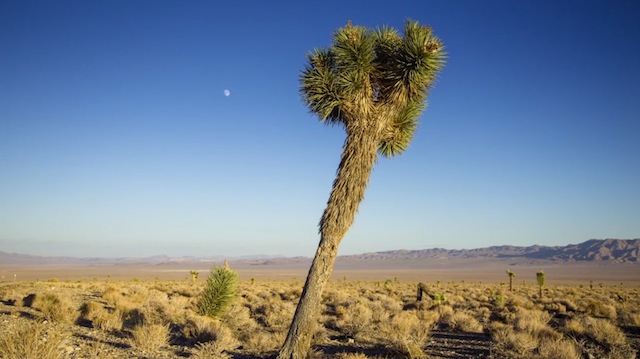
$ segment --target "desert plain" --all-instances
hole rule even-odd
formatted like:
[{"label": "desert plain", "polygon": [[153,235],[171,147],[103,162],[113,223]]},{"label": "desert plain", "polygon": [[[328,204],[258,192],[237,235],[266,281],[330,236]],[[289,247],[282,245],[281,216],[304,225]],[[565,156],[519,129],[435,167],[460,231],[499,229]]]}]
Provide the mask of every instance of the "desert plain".
[{"label": "desert plain", "polygon": [[[624,359],[637,358],[640,347],[640,267],[639,263],[567,262],[505,258],[382,260],[340,257],[324,295],[323,308],[319,314],[310,358],[513,358],[566,359],[599,358]],[[166,261],[101,264],[0,264],[0,358],[274,358],[285,336],[303,286],[310,261],[307,257],[251,260],[230,260],[229,265],[238,275],[236,294],[230,306],[219,316],[212,318],[198,314],[196,308],[211,269],[223,262],[176,262]],[[428,290],[420,301],[417,296],[417,283],[423,283]],[[545,284],[540,288],[535,274],[545,272]],[[511,290],[507,270],[514,273]]]}]

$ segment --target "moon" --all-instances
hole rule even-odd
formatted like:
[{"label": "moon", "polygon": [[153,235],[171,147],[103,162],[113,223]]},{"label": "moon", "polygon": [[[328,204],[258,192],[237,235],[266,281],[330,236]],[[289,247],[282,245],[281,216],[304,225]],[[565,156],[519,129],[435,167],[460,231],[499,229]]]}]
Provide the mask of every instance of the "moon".
[{"label": "moon", "polygon": [[226,88],[223,92],[225,97],[231,96],[230,95],[230,91],[227,89]]}]

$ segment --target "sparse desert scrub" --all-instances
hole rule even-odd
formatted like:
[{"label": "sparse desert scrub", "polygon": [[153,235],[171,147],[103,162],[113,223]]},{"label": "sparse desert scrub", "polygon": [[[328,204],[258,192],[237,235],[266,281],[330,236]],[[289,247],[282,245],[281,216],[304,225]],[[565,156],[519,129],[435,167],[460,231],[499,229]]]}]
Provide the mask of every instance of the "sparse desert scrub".
[{"label": "sparse desert scrub", "polygon": [[545,311],[521,309],[517,311],[514,322],[514,328],[518,331],[526,332],[539,339],[559,339],[560,334],[551,328],[548,324],[552,317],[551,314]]},{"label": "sparse desert scrub", "polygon": [[335,311],[336,315],[335,325],[341,333],[350,338],[358,339],[371,334],[371,331],[375,330],[375,327],[372,327],[373,319],[373,312],[365,300],[357,300],[351,303],[345,303],[336,305]]},{"label": "sparse desert scrub", "polygon": [[457,331],[472,333],[483,333],[483,327],[478,320],[474,317],[468,312],[464,311],[455,311],[451,310],[453,311],[448,311],[440,316],[439,323],[446,326],[452,330]]},{"label": "sparse desert scrub", "polygon": [[77,317],[77,310],[71,307],[69,300],[62,295],[54,293],[43,293],[45,294],[36,295],[33,300],[32,307],[40,310],[45,318],[49,320],[64,323],[72,323]]},{"label": "sparse desert scrub", "polygon": [[568,339],[545,339],[540,342],[538,348],[538,352],[535,358],[538,359],[582,359],[581,351],[578,347],[575,341]]},{"label": "sparse desert scrub", "polygon": [[[312,357],[396,358],[413,356],[435,358],[456,357],[457,345],[435,337],[434,333],[456,336],[465,332],[469,337],[488,338],[493,358],[550,359],[604,358],[631,359],[640,341],[624,332],[636,333],[640,319],[640,291],[636,288],[581,288],[577,286],[550,286],[544,299],[537,298],[538,286],[514,286],[513,294],[498,284],[456,283],[440,283],[438,291],[447,297],[447,302],[438,304],[426,298],[420,306],[416,301],[416,283],[391,281],[385,286],[384,282],[348,281],[341,280],[329,283],[323,299],[323,314],[317,320]],[[46,329],[53,328],[64,334],[62,358],[71,346],[77,358],[115,358],[240,357],[267,358],[274,355],[282,344],[298,298],[296,290],[303,284],[292,280],[263,280],[238,282],[238,296],[222,316],[215,320],[196,314],[197,294],[203,291],[204,281],[193,283],[189,277],[182,281],[41,282],[9,284],[0,287],[0,338],[13,335],[4,331],[22,321],[30,326],[47,320]],[[43,311],[37,308],[38,298],[53,293],[75,311],[72,321],[62,322],[48,319]],[[142,328],[153,325],[169,326],[170,341],[160,334],[151,349],[134,342],[134,331],[142,338]],[[616,313],[615,319],[591,304],[595,299],[600,307],[612,306]],[[21,306],[27,294],[32,294],[27,306]],[[504,304],[496,304],[496,296],[503,296]],[[489,357],[489,349],[476,355]],[[20,300],[8,301],[9,296]],[[432,289],[435,284],[425,283]]]},{"label": "sparse desert scrub", "polygon": [[396,352],[409,358],[425,358],[426,355],[423,349],[432,327],[435,323],[422,320],[417,316],[416,311],[402,311],[394,316],[388,321],[381,323],[377,333],[388,346],[390,350]]},{"label": "sparse desert scrub", "polygon": [[143,323],[133,328],[132,332],[132,341],[134,346],[143,352],[153,354],[161,351],[167,347],[169,343],[170,334],[168,325],[163,324]]},{"label": "sparse desert scrub", "polygon": [[514,331],[513,329],[505,325],[500,325],[495,327],[492,334],[494,345],[494,353],[500,358],[525,359],[531,357],[534,349],[538,347],[539,341],[534,336],[527,332]]},{"label": "sparse desert scrub", "polygon": [[18,307],[22,306],[22,300],[25,296],[25,294],[19,291],[13,286],[4,286],[0,288],[0,301],[6,305]]},{"label": "sparse desert scrub", "polygon": [[122,313],[120,310],[113,308],[109,309],[105,308],[103,304],[95,301],[89,301],[82,304],[80,311],[80,315],[78,319],[78,323],[89,325],[95,328],[107,331],[116,331],[122,329]]},{"label": "sparse desert scrub", "polygon": [[219,353],[230,350],[235,349],[239,344],[238,340],[234,337],[232,330],[227,327],[224,323],[219,320],[204,316],[192,315],[187,320],[182,329],[183,336],[194,343],[204,343],[213,342],[215,343],[207,346],[207,352],[217,351]]},{"label": "sparse desert scrub", "polygon": [[65,358],[65,353],[62,347],[66,338],[56,327],[48,326],[39,322],[16,321],[5,325],[0,333],[0,358],[51,359],[61,359]]},{"label": "sparse desert scrub", "polygon": [[613,359],[633,358],[636,352],[629,343],[627,338],[623,331],[608,320],[604,319],[583,316],[567,322],[564,329],[570,336],[579,340],[582,346],[583,351],[590,354],[593,357],[599,357]]},{"label": "sparse desert scrub", "polygon": [[627,308],[622,309],[620,316],[620,320],[622,325],[630,327],[636,327],[636,328],[640,327],[640,308]]}]

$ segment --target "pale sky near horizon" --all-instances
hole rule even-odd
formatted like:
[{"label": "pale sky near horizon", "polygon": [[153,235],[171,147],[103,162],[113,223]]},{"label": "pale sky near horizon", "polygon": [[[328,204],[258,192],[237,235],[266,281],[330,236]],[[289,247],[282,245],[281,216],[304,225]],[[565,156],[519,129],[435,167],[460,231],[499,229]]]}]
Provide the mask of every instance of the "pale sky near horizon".
[{"label": "pale sky near horizon", "polygon": [[405,155],[378,161],[356,221],[340,246],[340,255],[396,249],[475,248],[496,245],[564,245],[594,238],[639,238],[640,230],[640,3],[636,1],[401,1],[305,2],[121,1],[0,1],[0,251],[30,254],[110,257],[166,254],[176,256],[313,255],[318,242],[317,224],[325,206],[338,163],[344,134],[342,128],[324,126],[301,104],[297,82],[309,50],[330,45],[332,32],[350,20],[356,25],[401,27],[407,17],[432,26],[445,45],[449,58],[430,96],[416,136]]}]

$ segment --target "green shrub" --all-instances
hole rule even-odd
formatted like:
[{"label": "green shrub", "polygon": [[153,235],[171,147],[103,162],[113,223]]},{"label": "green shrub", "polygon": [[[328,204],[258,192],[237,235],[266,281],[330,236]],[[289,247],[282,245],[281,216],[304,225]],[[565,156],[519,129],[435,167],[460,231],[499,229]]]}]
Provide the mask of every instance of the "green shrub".
[{"label": "green shrub", "polygon": [[208,316],[214,318],[219,317],[232,302],[236,295],[236,288],[238,277],[237,272],[229,268],[226,262],[223,266],[214,266],[211,271],[207,280],[205,288],[201,294],[197,304],[197,310],[198,314]]}]

